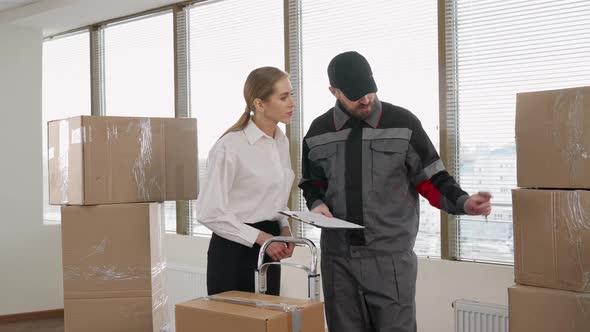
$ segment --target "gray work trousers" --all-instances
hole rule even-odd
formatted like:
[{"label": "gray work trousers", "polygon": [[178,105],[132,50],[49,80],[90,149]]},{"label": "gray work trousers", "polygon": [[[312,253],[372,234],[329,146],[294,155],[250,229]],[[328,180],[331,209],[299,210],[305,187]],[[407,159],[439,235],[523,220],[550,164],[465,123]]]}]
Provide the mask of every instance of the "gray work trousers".
[{"label": "gray work trousers", "polygon": [[417,259],[413,251],[404,253],[382,254],[377,254],[366,251],[363,247],[356,247],[352,246],[348,257],[321,254],[321,268],[327,323],[330,332],[416,332],[415,288],[417,273]]}]

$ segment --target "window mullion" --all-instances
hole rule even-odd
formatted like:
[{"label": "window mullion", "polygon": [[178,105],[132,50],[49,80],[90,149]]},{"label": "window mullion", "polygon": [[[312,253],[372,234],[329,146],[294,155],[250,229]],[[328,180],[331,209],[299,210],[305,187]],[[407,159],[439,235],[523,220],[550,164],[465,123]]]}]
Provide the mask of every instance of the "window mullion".
[{"label": "window mullion", "polygon": [[92,26],[90,29],[90,50],[91,76],[91,114],[97,116],[103,116],[106,114],[105,109],[105,47],[104,28],[100,26]]},{"label": "window mullion", "polygon": [[[175,87],[174,91],[175,105],[175,117],[179,118],[186,117],[190,117],[190,78],[189,57],[190,51],[189,44],[188,11],[186,7],[176,6],[173,8],[174,67],[174,75]],[[176,201],[176,233],[186,235],[192,234],[192,224],[190,220],[191,210],[191,206],[190,201]]]}]

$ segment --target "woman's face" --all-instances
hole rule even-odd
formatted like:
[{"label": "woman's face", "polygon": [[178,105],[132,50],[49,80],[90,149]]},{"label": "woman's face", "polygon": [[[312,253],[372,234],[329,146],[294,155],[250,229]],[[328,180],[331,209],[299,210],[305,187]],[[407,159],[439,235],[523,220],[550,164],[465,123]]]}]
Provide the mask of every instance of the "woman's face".
[{"label": "woman's face", "polygon": [[286,76],[275,83],[274,88],[274,93],[262,102],[263,110],[262,115],[272,121],[287,124],[291,122],[295,106],[295,103],[292,94],[292,87],[290,81]]}]

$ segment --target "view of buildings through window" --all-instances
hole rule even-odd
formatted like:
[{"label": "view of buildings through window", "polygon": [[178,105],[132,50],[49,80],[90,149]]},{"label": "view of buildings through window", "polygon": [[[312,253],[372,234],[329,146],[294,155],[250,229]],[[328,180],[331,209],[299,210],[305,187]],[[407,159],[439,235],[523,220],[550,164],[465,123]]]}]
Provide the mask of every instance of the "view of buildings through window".
[{"label": "view of buildings through window", "polygon": [[459,219],[457,237],[457,256],[461,259],[513,263],[512,199],[510,191],[516,187],[516,172],[515,125],[516,93],[590,85],[590,3],[575,1],[557,1],[541,2],[530,0],[514,0],[502,5],[486,1],[455,0],[447,2],[447,37],[446,50],[455,50],[451,57],[452,61],[447,60],[448,85],[457,87],[452,93],[458,97],[446,111],[458,115],[458,130],[457,175],[462,187],[471,193],[488,189],[493,195],[493,210],[489,218],[464,216]]}]

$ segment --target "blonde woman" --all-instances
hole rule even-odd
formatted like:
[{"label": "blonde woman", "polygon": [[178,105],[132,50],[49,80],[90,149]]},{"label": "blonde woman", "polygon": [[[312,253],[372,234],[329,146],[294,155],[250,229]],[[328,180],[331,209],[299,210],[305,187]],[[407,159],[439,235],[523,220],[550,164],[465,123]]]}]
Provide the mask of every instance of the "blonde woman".
[{"label": "blonde woman", "polygon": [[[214,232],[208,249],[207,284],[209,295],[231,290],[254,292],[254,276],[260,245],[271,236],[292,236],[287,219],[277,212],[287,208],[287,203],[294,177],[290,161],[288,139],[278,126],[278,123],[291,123],[295,105],[292,95],[292,87],[287,73],[274,67],[262,67],[251,72],[244,85],[245,111],[239,119],[216,143],[210,150],[205,180],[201,189],[197,211],[197,220]],[[292,256],[293,244],[275,242],[266,248],[266,260],[277,261]],[[280,265],[269,268],[267,294],[280,295]]]}]

